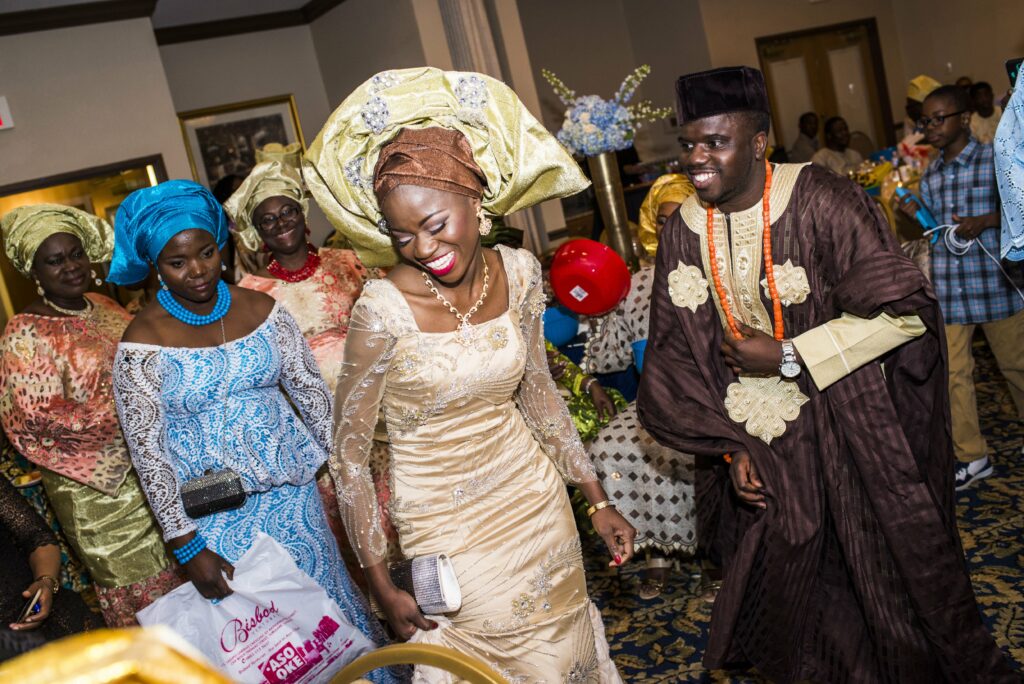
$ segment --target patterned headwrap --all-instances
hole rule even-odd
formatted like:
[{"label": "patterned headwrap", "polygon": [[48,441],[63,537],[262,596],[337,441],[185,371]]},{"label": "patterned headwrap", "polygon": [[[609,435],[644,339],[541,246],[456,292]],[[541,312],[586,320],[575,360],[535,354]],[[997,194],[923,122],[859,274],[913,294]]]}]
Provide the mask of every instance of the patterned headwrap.
[{"label": "patterned headwrap", "polygon": [[54,204],[36,204],[17,208],[7,213],[0,222],[5,252],[13,265],[21,274],[27,277],[38,248],[47,238],[56,233],[68,233],[79,238],[90,261],[96,263],[109,261],[113,250],[113,230],[107,221],[96,216],[72,207]]},{"label": "patterned headwrap", "polygon": [[299,169],[276,161],[268,161],[256,165],[238,189],[224,204],[224,209],[231,217],[237,228],[236,235],[246,248],[253,252],[261,248],[262,241],[253,221],[253,213],[260,204],[268,198],[281,196],[289,198],[300,204],[304,215],[308,213],[308,198],[305,192]]},{"label": "patterned headwrap", "polygon": [[302,146],[298,141],[287,145],[283,145],[279,143],[269,143],[260,148],[255,151],[255,159],[257,163],[273,161],[277,161],[288,166],[299,168],[301,164],[302,152]]},{"label": "patterned headwrap", "polygon": [[907,98],[919,102],[923,102],[926,97],[933,91],[942,85],[931,77],[922,74],[914,78],[908,83],[907,92]]},{"label": "patterned headwrap", "polygon": [[640,208],[638,237],[642,245],[649,255],[653,256],[656,252],[658,243],[657,220],[658,211],[661,204],[668,202],[681,203],[694,192],[694,187],[685,174],[666,174],[659,177],[652,185]]},{"label": "patterned headwrap", "polygon": [[227,219],[220,205],[209,190],[191,180],[170,180],[156,186],[133,191],[121,204],[115,217],[115,245],[108,280],[119,285],[131,285],[143,281],[149,273],[150,264],[155,262],[168,241],[180,232],[191,229],[202,229],[213,235],[219,247],[223,248],[228,238]]},{"label": "patterned headwrap", "polygon": [[486,182],[481,200],[486,213],[500,217],[543,201],[579,193],[590,184],[569,154],[527,110],[512,90],[504,84],[487,76],[468,72],[448,72],[428,67],[381,72],[357,88],[332,114],[303,159],[303,175],[314,198],[337,229],[350,241],[366,266],[386,266],[394,263],[396,258],[390,238],[379,231],[382,216],[374,189],[376,164],[382,148],[404,130],[437,127],[458,130],[468,142],[474,160]]},{"label": "patterned headwrap", "polygon": [[1015,87],[999,122],[994,141],[996,175],[1001,201],[1001,257],[1014,261],[1024,261],[1024,81],[1018,73]]},{"label": "patterned headwrap", "polygon": [[482,197],[485,180],[479,166],[475,163],[468,140],[457,130],[432,127],[423,129],[404,129],[390,142],[382,148],[374,171],[374,192],[379,202],[396,187],[403,184],[422,186],[478,199]]}]

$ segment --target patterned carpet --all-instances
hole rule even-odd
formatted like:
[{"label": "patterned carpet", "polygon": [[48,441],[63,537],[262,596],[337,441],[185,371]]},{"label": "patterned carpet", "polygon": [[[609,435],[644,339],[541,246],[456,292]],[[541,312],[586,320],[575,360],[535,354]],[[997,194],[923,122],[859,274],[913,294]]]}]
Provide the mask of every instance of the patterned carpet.
[{"label": "patterned carpet", "polygon": [[[1022,423],[1018,420],[1007,388],[986,345],[976,341],[978,396],[983,429],[994,453],[995,474],[958,496],[958,513],[963,544],[971,569],[975,590],[986,621],[996,640],[1020,670],[1024,667],[1024,483],[1024,459],[1022,455]],[[664,682],[725,682],[744,684],[767,681],[749,674],[705,670],[700,662],[708,634],[711,607],[696,596],[699,569],[693,561],[682,561],[680,572],[674,573],[662,596],[648,602],[636,598],[639,565],[618,575],[602,566],[603,556],[596,545],[588,555],[588,574],[591,593],[602,609],[613,656],[626,683],[633,684]]]}]

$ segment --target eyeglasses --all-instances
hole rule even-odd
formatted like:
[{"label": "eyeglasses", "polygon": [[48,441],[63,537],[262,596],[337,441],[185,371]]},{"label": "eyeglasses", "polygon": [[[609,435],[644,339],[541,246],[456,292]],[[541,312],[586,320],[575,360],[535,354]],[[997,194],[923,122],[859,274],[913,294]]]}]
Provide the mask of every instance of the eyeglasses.
[{"label": "eyeglasses", "polygon": [[259,228],[265,231],[272,229],[279,221],[289,223],[295,220],[301,214],[301,210],[296,205],[287,205],[283,207],[278,215],[268,214],[264,214],[259,221]]},{"label": "eyeglasses", "polygon": [[948,118],[965,113],[968,110],[960,110],[955,112],[944,114],[938,114],[931,118],[923,117],[918,120],[919,127],[923,129],[935,124],[937,126],[941,126]]}]

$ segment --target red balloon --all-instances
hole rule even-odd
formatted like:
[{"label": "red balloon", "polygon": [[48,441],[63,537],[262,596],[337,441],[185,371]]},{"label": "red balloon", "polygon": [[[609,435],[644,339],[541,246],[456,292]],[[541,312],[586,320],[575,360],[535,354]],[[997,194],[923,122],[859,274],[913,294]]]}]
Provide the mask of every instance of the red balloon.
[{"label": "red balloon", "polygon": [[613,310],[627,295],[630,288],[630,272],[624,260],[610,247],[602,243],[587,239],[573,239],[561,245],[553,256],[550,269],[550,281],[556,297],[567,308],[578,314],[590,316],[598,316]]}]

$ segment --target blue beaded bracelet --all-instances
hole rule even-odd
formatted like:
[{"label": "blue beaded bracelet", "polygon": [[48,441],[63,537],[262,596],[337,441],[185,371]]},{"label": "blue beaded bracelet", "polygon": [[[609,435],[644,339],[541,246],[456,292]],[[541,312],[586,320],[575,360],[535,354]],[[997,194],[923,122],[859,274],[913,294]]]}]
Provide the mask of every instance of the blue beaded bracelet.
[{"label": "blue beaded bracelet", "polygon": [[205,540],[197,533],[195,537],[182,547],[172,550],[179,564],[184,565],[193,559],[201,551],[206,548]]}]

